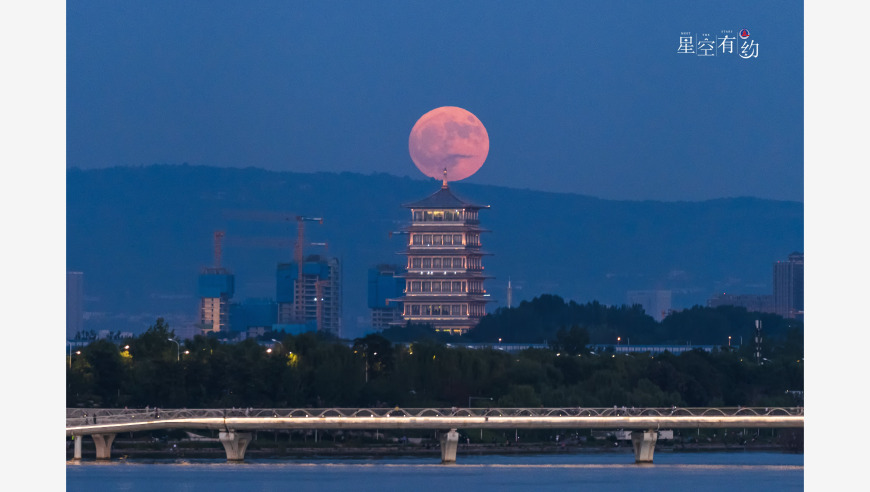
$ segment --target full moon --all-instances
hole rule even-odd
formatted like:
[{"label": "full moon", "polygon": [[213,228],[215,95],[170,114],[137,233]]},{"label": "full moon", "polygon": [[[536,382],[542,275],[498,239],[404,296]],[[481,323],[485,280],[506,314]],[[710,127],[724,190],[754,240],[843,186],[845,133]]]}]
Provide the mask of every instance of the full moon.
[{"label": "full moon", "polygon": [[434,109],[421,116],[411,130],[409,141],[410,156],[419,170],[427,176],[448,181],[458,181],[473,175],[483,164],[488,154],[489,142],[487,131],[479,119],[469,111],[458,107],[445,106]]}]

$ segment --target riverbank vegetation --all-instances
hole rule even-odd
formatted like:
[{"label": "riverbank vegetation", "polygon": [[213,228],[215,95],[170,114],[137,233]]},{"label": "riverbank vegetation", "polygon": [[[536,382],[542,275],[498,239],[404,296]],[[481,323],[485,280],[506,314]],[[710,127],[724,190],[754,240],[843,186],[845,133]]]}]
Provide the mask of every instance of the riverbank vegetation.
[{"label": "riverbank vegetation", "polygon": [[[378,333],[347,342],[314,332],[297,335],[271,334],[269,340],[226,343],[212,337],[198,336],[175,345],[173,331],[161,318],[140,336],[122,341],[96,340],[70,354],[67,369],[67,407],[162,407],[166,408],[293,407],[463,407],[468,406],[543,407],[802,406],[802,401],[793,396],[803,389],[803,357],[802,326],[780,318],[766,318],[762,359],[755,359],[752,338],[756,314],[740,310],[696,308],[669,322],[674,329],[660,328],[665,322],[650,325],[660,336],[647,338],[614,320],[625,318],[650,323],[626,309],[568,305],[562,309],[554,299],[546,299],[552,309],[539,327],[548,338],[548,348],[509,352],[498,349],[452,347],[442,339],[422,336],[416,341],[397,343]],[[617,353],[610,349],[592,350],[608,336],[624,333],[635,343],[679,341],[688,319],[698,323],[690,336],[695,343],[704,343],[707,330],[722,343],[712,351],[695,350],[679,354]],[[502,330],[489,329],[491,320],[477,328],[512,342],[510,326],[521,326],[506,313],[494,315],[508,318]],[[510,311],[521,318],[543,306],[530,304]],[[742,347],[728,346],[726,332],[748,340]],[[597,324],[578,314],[598,314]],[[462,341],[487,339],[480,332]]]}]

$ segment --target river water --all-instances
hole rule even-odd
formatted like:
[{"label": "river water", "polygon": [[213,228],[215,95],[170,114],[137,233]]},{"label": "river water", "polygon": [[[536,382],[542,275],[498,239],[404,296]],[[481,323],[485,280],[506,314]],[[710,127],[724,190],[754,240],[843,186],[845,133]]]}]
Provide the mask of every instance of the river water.
[{"label": "river water", "polygon": [[802,454],[754,452],[732,452],[656,453],[653,465],[635,465],[631,453],[598,453],[527,455],[458,455],[456,465],[441,465],[437,457],[390,458],[252,459],[239,463],[228,463],[223,459],[129,460],[67,462],[66,481],[68,491],[195,492],[253,491],[262,492],[285,491],[448,490],[503,491],[557,491],[577,489],[620,491],[663,491],[668,490],[744,492],[756,490],[769,492],[804,490],[804,459]]}]

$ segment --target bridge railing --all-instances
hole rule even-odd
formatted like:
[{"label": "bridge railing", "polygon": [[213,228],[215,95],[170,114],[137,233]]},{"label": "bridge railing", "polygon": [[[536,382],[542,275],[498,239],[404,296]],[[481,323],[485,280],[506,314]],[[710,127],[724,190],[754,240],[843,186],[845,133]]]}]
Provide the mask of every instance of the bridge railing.
[{"label": "bridge railing", "polygon": [[528,408],[465,408],[461,407],[441,408],[256,408],[182,409],[145,408],[139,409],[79,408],[66,408],[66,427],[102,424],[184,419],[261,418],[380,417],[590,417],[663,416],[804,416],[804,407],[625,407],[618,407],[594,408],[590,407]]}]

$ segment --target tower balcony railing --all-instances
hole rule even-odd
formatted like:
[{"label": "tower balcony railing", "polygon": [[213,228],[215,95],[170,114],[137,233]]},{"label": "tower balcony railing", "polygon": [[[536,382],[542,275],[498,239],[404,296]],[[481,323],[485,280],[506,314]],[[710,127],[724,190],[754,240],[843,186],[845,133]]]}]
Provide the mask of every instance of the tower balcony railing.
[{"label": "tower balcony railing", "polygon": [[416,314],[410,315],[406,314],[404,316],[406,320],[424,319],[431,321],[439,320],[450,321],[469,321],[473,316],[465,315],[435,314],[431,315],[421,314]]},{"label": "tower balcony railing", "polygon": [[467,247],[480,248],[481,244],[480,243],[474,244],[439,244],[425,243],[417,244],[411,243],[407,245],[411,249],[422,249],[424,248],[428,250],[430,249],[437,248],[447,250],[461,250]]},{"label": "tower balcony railing", "polygon": [[407,271],[408,274],[412,274],[424,276],[450,276],[461,275],[466,273],[467,269],[462,268],[452,269],[454,268],[449,269],[437,268],[438,269],[426,268],[408,268]]},{"label": "tower balcony railing", "polygon": [[466,219],[464,220],[455,221],[451,220],[449,221],[443,220],[439,221],[433,220],[412,220],[411,223],[413,225],[422,225],[426,226],[435,225],[457,226],[470,225],[480,225],[480,219]]},{"label": "tower balcony railing", "polygon": [[461,290],[423,290],[403,289],[402,293],[411,296],[421,295],[422,296],[440,296],[463,297],[467,295],[484,295],[488,293],[483,289]]}]

